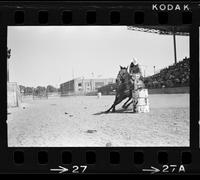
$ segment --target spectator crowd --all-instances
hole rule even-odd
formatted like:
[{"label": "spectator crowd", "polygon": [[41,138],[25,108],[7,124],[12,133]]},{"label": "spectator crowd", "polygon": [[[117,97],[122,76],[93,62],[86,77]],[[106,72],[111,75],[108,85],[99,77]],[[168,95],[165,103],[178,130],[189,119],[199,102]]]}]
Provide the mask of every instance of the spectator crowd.
[{"label": "spectator crowd", "polygon": [[146,88],[159,88],[170,87],[174,87],[189,86],[190,67],[189,63],[190,59],[189,58],[185,58],[182,60],[175,64],[170,66],[163,69],[158,73],[148,77],[144,78],[144,81]]}]

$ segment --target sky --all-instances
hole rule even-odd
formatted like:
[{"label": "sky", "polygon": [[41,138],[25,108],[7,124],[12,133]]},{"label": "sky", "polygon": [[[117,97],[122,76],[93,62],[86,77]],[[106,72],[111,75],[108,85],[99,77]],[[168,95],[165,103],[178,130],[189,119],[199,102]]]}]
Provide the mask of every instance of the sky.
[{"label": "sky", "polygon": [[[174,61],[173,36],[169,35],[162,35],[128,30],[126,26],[9,26],[7,42],[8,46],[11,50],[11,57],[9,60],[9,66],[10,82],[16,82],[20,85],[31,86],[31,87],[52,85],[58,87],[62,83],[77,77],[92,78],[116,78],[117,75],[120,68],[119,66],[128,66],[135,57],[146,76],[154,74],[154,65],[156,71],[173,64]],[[176,36],[177,48],[177,57],[178,61],[182,60],[185,57],[189,57],[189,36]]]}]

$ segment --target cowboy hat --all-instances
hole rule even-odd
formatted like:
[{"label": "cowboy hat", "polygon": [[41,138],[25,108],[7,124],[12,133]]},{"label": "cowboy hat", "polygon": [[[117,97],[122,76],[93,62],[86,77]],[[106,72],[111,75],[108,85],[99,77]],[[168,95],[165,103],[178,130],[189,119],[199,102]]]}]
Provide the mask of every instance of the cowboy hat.
[{"label": "cowboy hat", "polygon": [[139,64],[137,63],[137,59],[135,58],[134,57],[132,61],[134,65],[135,65]]}]

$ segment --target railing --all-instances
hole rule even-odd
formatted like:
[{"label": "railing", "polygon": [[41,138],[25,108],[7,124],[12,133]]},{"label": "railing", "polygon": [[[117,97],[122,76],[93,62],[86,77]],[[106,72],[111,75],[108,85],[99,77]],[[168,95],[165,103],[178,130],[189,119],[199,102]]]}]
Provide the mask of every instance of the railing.
[{"label": "railing", "polygon": [[40,94],[26,93],[21,93],[22,99],[22,100],[35,99],[50,98],[60,97],[61,95],[61,93],[59,92],[52,92],[54,93],[47,92],[49,93]]},{"label": "railing", "polygon": [[22,99],[19,87],[16,82],[8,82],[7,85],[7,103],[8,107],[18,107],[20,104],[22,100]]}]

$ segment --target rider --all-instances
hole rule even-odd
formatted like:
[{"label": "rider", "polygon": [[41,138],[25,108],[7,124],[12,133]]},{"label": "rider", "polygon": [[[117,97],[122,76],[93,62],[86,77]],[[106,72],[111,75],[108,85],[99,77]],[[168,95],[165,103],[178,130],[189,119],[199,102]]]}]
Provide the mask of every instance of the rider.
[{"label": "rider", "polygon": [[[134,57],[133,60],[130,65],[129,68],[129,74],[130,74],[132,78],[131,79],[133,85],[133,89],[136,90],[141,89],[139,88],[144,88],[144,84],[142,80],[142,74],[138,63],[137,62],[137,61]],[[133,93],[133,102],[134,106],[133,110],[135,113],[136,109],[137,99],[137,94],[135,93]]]},{"label": "rider", "polygon": [[141,74],[141,71],[137,62],[136,58],[133,58],[133,60],[130,65],[129,69],[129,73],[130,75],[137,74],[139,74],[137,73]]}]

